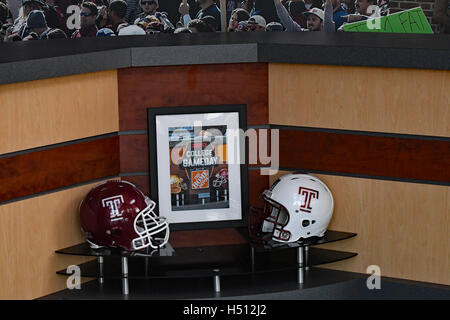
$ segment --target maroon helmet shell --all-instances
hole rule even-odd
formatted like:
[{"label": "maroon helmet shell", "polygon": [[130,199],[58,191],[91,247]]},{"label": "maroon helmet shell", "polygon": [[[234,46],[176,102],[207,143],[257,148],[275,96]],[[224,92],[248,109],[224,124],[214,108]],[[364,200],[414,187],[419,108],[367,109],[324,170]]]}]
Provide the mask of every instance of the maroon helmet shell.
[{"label": "maroon helmet shell", "polygon": [[166,244],[168,240],[169,232],[168,223],[164,217],[158,217],[153,211],[156,205],[152,200],[147,197],[134,185],[126,181],[109,181],[100,184],[93,188],[87,195],[80,205],[80,216],[81,226],[88,242],[93,248],[104,247],[119,247],[129,251],[133,251],[140,250],[147,247],[157,248]]}]

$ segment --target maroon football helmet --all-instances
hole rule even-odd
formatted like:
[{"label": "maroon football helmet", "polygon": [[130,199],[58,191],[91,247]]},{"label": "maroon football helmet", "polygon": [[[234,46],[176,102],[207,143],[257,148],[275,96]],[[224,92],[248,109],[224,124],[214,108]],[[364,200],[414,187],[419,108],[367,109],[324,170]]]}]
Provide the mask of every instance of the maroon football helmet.
[{"label": "maroon football helmet", "polygon": [[92,189],[81,203],[79,209],[82,229],[88,242],[92,248],[109,247],[119,247],[129,251],[135,251],[150,247],[155,249],[165,245],[168,241],[169,233],[168,223],[165,217],[159,217],[153,211],[156,205],[152,200],[147,197],[134,185],[126,181],[108,181],[98,185]]}]

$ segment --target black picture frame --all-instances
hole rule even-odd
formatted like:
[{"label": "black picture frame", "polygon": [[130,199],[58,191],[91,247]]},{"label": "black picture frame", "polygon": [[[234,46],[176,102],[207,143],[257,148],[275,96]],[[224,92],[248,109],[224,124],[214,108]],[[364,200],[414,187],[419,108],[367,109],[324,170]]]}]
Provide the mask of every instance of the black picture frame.
[{"label": "black picture frame", "polygon": [[[159,189],[158,181],[159,177],[158,168],[156,121],[157,116],[189,114],[222,113],[237,112],[239,117],[239,128],[246,132],[247,128],[247,106],[243,104],[236,104],[232,105],[213,105],[193,106],[165,107],[147,108],[148,121],[149,153],[150,196],[157,204],[156,212],[159,212]],[[248,191],[248,143],[246,138],[244,142],[245,154],[241,160],[240,168],[241,196],[241,220],[206,221],[179,223],[170,223],[170,231],[187,230],[214,229],[221,228],[232,228],[247,227],[248,223],[249,206]]]}]

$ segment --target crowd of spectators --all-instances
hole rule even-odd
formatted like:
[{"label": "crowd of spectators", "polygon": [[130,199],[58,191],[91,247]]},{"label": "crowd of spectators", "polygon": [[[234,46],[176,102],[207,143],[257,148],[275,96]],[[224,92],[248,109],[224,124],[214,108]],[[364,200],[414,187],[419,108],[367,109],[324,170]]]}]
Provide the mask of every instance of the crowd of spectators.
[{"label": "crowd of spectators", "polygon": [[[142,35],[156,33],[184,33],[217,32],[222,31],[221,10],[215,0],[194,0],[200,9],[191,17],[192,10],[186,0],[180,0],[178,21],[170,21],[167,13],[158,11],[161,0],[93,0],[89,1],[73,0],[23,0],[18,17],[14,20],[8,5],[8,0],[0,0],[0,42],[23,41],[60,38],[75,38],[132,35]],[[388,14],[388,0],[322,0],[253,0],[226,0],[226,24],[228,32],[273,32],[290,31],[311,32],[315,31],[332,32],[341,30],[344,24]],[[445,12],[442,23],[448,26],[449,0],[437,0]]]}]

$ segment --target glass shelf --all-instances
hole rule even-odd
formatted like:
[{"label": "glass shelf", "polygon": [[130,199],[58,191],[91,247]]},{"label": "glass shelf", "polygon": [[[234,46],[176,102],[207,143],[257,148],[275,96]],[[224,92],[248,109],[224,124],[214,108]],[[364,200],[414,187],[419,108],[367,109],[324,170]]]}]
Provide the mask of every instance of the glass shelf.
[{"label": "glass shelf", "polygon": [[250,245],[258,252],[265,252],[269,251],[289,249],[303,247],[308,247],[339,241],[351,238],[356,236],[356,233],[343,232],[339,231],[327,230],[322,238],[314,237],[305,240],[289,243],[281,243],[270,240],[263,244],[258,243],[250,242]]},{"label": "glass shelf", "polygon": [[[273,272],[279,272],[283,273],[293,271],[297,272],[297,282],[302,285],[305,280],[305,271],[310,267],[335,262],[354,257],[358,253],[321,249],[312,246],[348,239],[357,234],[344,232],[328,230],[322,238],[311,238],[306,241],[284,244],[269,242],[262,244],[249,241],[247,228],[235,228],[243,237],[244,243],[229,245],[211,245],[188,247],[179,247],[173,248],[169,242],[162,248],[155,250],[145,250],[137,252],[130,252],[119,249],[108,248],[92,249],[87,242],[56,251],[56,253],[83,256],[97,257],[97,259],[80,265],[80,276],[85,277],[97,278],[103,283],[104,279],[122,279],[122,287],[123,295],[129,295],[129,279],[144,279],[197,278],[212,277],[214,281],[214,289],[216,293],[221,291],[220,280],[221,276],[255,275]],[[73,275],[65,270],[59,270],[57,274],[68,276]]]},{"label": "glass shelf", "polygon": [[[130,252],[119,249],[109,248],[95,249],[91,249],[87,242],[85,242],[80,244],[55,251],[56,253],[63,254],[83,256],[104,257],[120,257],[155,258],[169,257],[190,255],[194,257],[202,256],[202,252],[207,251],[211,253],[211,246],[180,248],[174,248],[168,243],[165,247],[158,250],[144,250],[137,252]],[[313,238],[306,241],[286,244],[276,243],[272,241],[265,244],[261,244],[250,242],[246,247],[255,249],[255,252],[264,252],[288,249],[318,245],[343,240],[356,236],[356,233],[352,233],[329,230],[327,230],[323,238]],[[224,246],[214,246],[216,251],[232,249],[234,245],[228,245]],[[248,239],[248,235],[246,232],[246,228],[238,228],[238,230],[242,235]]]},{"label": "glass shelf", "polygon": [[[128,279],[177,278],[208,277],[217,275],[226,276],[292,270],[297,268],[296,259],[297,252],[293,250],[278,251],[271,254],[256,254],[253,266],[248,252],[249,247],[244,245],[224,246],[227,250],[214,246],[200,252],[194,258],[187,252],[170,258],[166,257],[157,260],[147,259],[131,259],[128,263]],[[102,272],[97,261],[91,261],[80,265],[81,277],[106,278],[122,278],[121,260],[113,257],[105,257]],[[310,248],[304,265],[310,267],[343,260],[356,256],[358,253],[329,250],[316,248]],[[56,274],[72,275],[65,270],[60,270]]]}]

